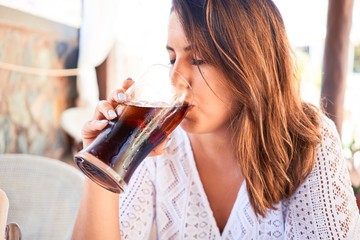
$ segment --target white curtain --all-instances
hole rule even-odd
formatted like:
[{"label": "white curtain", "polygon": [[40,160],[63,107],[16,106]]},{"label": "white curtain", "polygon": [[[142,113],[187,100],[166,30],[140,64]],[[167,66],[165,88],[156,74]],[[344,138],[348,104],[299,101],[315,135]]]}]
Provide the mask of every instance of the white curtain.
[{"label": "white curtain", "polygon": [[99,94],[95,67],[99,66],[107,57],[115,41],[116,26],[117,22],[118,0],[83,0],[83,17],[80,32],[79,55],[78,65],[79,71],[77,82],[77,87],[79,94],[79,99],[78,106],[95,106],[99,100]]},{"label": "white curtain", "polygon": [[116,42],[114,54],[114,69],[113,74],[117,77],[110,79],[109,88],[112,89],[121,87],[122,81],[128,77],[135,77],[142,73],[149,65],[156,63],[169,63],[168,55],[165,47],[167,39],[167,28],[170,11],[170,6],[171,0],[119,0],[118,23],[116,30]]}]

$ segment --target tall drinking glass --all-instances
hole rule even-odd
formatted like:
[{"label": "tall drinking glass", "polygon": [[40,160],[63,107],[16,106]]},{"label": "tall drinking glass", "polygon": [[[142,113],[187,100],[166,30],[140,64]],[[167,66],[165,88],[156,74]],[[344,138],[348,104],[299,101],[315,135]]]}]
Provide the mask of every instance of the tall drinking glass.
[{"label": "tall drinking glass", "polygon": [[100,133],[90,145],[75,155],[75,162],[85,175],[98,184],[108,190],[117,193],[121,193],[125,188],[135,170],[138,166],[152,150],[168,136],[181,122],[192,103],[193,97],[193,93],[189,84],[181,74],[164,65],[157,64],[152,66],[143,74],[138,79],[134,79],[134,84],[125,91],[126,100],[116,108],[118,114],[117,118],[109,122],[108,126]]}]

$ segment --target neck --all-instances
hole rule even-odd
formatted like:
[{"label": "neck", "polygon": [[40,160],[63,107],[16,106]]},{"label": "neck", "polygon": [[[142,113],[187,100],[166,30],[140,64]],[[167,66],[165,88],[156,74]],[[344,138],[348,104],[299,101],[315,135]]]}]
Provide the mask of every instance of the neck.
[{"label": "neck", "polygon": [[197,164],[201,164],[204,160],[208,164],[214,165],[214,167],[220,165],[224,166],[224,164],[238,164],[235,155],[234,148],[231,142],[231,134],[228,132],[217,132],[219,133],[199,134],[193,134],[189,133],[189,137]]},{"label": "neck", "polygon": [[228,220],[237,197],[241,185],[244,180],[238,162],[235,157],[233,146],[231,144],[231,134],[221,133],[223,134],[189,134],[190,141],[193,151],[196,167],[205,192],[220,232],[222,232]]}]

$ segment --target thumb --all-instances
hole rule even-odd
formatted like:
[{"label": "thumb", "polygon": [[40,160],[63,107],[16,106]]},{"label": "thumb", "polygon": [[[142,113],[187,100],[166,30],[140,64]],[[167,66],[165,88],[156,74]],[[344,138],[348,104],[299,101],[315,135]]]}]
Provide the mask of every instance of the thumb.
[{"label": "thumb", "polygon": [[165,139],[158,145],[152,150],[148,156],[157,156],[163,154],[166,150],[171,144],[172,140],[173,139],[168,137]]}]

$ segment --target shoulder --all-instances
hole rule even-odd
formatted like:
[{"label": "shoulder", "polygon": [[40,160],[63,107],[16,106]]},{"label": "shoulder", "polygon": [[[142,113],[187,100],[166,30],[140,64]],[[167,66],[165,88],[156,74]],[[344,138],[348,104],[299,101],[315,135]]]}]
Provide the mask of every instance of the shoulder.
[{"label": "shoulder", "polygon": [[320,124],[320,129],[322,137],[322,142],[329,140],[332,140],[337,142],[340,143],[340,137],[338,133],[337,129],[334,122],[324,114],[322,113],[319,114]]},{"label": "shoulder", "polygon": [[[346,162],[343,153],[342,143],[339,134],[335,125],[333,121],[323,114],[320,114],[320,127],[321,141],[319,145],[316,150],[316,160],[314,168],[312,174],[317,171],[320,171],[322,175],[322,173],[327,170],[329,174],[330,173],[337,173],[340,169],[347,170]],[[346,174],[346,172],[342,174]]]},{"label": "shoulder", "polygon": [[[345,158],[344,158],[341,140],[339,134],[335,125],[333,121],[323,114],[320,114],[320,127],[321,141],[319,145],[316,150],[316,159],[314,167],[312,171],[305,181],[304,184],[311,182],[315,184],[319,188],[323,189],[326,188],[330,188],[340,183],[346,188],[350,187],[349,186],[349,177]],[[324,184],[323,180],[327,180]],[[331,183],[331,186],[326,185]]]},{"label": "shoulder", "polygon": [[323,237],[326,238],[331,236],[336,231],[336,239],[348,239],[347,237],[351,236],[353,231],[358,228],[359,222],[359,211],[356,205],[354,194],[352,190],[349,174],[343,153],[341,141],[337,130],[333,121],[324,115],[320,113],[320,130],[322,139],[316,151],[316,161],[313,169],[310,174],[298,188],[287,202],[286,207],[287,230],[290,235],[296,235],[304,232],[315,238]]},{"label": "shoulder", "polygon": [[323,164],[327,164],[330,162],[326,160],[332,159],[335,160],[341,160],[338,158],[342,158],[342,145],[339,134],[335,125],[333,121],[323,114],[320,114],[320,127],[321,141],[319,145],[316,150],[316,154],[317,158],[316,165]]}]

